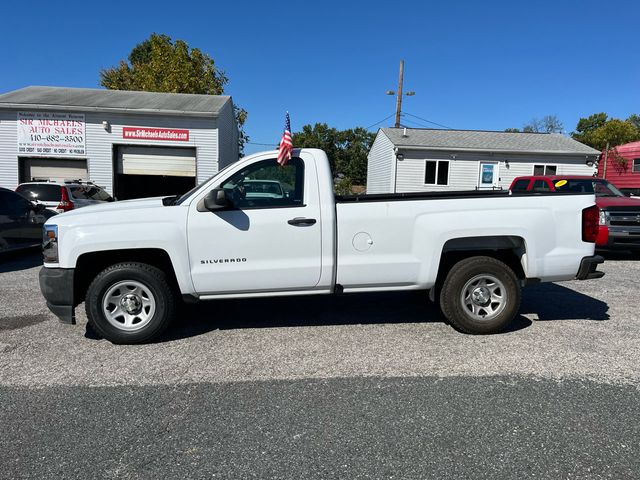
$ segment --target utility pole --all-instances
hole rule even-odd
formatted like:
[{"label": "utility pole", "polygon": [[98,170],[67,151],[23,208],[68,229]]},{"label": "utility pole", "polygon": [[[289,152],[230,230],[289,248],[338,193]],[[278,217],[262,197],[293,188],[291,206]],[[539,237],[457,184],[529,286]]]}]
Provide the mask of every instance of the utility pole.
[{"label": "utility pole", "polygon": [[403,78],[404,64],[404,60],[400,60],[399,78],[397,94],[396,111],[395,124],[395,128],[400,128],[400,121],[402,101],[403,87]]},{"label": "utility pole", "polygon": [[[400,61],[398,88],[396,92],[391,90],[387,91],[387,95],[397,95],[396,108],[395,124],[395,128],[400,128],[401,109],[402,105],[403,87],[404,60],[400,60]],[[415,95],[414,91],[409,91],[404,95],[411,96]]]},{"label": "utility pole", "polygon": [[605,149],[604,159],[603,174],[603,179],[606,179],[607,167],[608,160],[609,146],[609,142],[607,141]]}]

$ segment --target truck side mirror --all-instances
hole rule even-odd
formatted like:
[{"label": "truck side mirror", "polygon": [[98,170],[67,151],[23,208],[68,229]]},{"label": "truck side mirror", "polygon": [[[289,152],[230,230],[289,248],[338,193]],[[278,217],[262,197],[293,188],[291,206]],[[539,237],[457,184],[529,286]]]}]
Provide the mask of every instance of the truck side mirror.
[{"label": "truck side mirror", "polygon": [[229,209],[234,207],[233,203],[228,193],[225,189],[217,188],[212,190],[205,196],[204,201],[204,205],[207,210],[212,211],[224,209]]}]

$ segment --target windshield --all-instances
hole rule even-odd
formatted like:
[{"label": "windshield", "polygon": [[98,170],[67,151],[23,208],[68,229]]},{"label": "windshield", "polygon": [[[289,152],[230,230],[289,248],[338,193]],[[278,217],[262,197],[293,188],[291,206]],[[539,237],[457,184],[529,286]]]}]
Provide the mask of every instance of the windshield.
[{"label": "windshield", "polygon": [[593,193],[598,197],[620,197],[625,195],[613,185],[605,180],[599,179],[566,179],[564,180],[556,180],[554,184],[557,191],[566,192]]}]

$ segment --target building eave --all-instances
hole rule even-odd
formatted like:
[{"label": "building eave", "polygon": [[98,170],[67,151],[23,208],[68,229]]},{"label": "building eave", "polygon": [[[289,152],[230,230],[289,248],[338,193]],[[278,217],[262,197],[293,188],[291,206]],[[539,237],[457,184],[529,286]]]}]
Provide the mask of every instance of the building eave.
[{"label": "building eave", "polygon": [[57,110],[85,112],[122,113],[129,114],[152,115],[187,116],[191,117],[214,118],[218,118],[218,112],[201,112],[174,110],[158,109],[146,109],[124,108],[79,106],[65,105],[28,104],[10,103],[1,103],[0,109],[9,110]]},{"label": "building eave", "polygon": [[544,151],[530,150],[518,150],[496,149],[469,148],[467,147],[449,147],[427,146],[405,145],[395,145],[395,148],[403,150],[426,151],[460,151],[467,152],[490,153],[512,154],[519,155],[535,154],[538,155],[559,155],[582,156],[599,156],[601,152],[595,151],[591,153],[587,152],[543,150]]}]

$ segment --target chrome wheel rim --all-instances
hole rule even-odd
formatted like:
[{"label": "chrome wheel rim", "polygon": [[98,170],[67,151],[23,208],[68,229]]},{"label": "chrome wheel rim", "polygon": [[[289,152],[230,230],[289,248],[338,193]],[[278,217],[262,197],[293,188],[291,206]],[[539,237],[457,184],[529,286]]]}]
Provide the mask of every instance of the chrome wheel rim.
[{"label": "chrome wheel rim", "polygon": [[499,315],[504,309],[506,305],[507,297],[505,286],[499,279],[492,275],[486,274],[481,274],[473,277],[465,283],[460,298],[462,305],[465,310],[474,320],[483,321],[488,321],[493,319]]},{"label": "chrome wheel rim", "polygon": [[103,298],[103,314],[109,323],[120,330],[127,331],[136,331],[147,325],[153,317],[155,312],[156,304],[155,298],[150,289],[142,283],[136,281],[129,280],[116,283],[108,289]]}]

